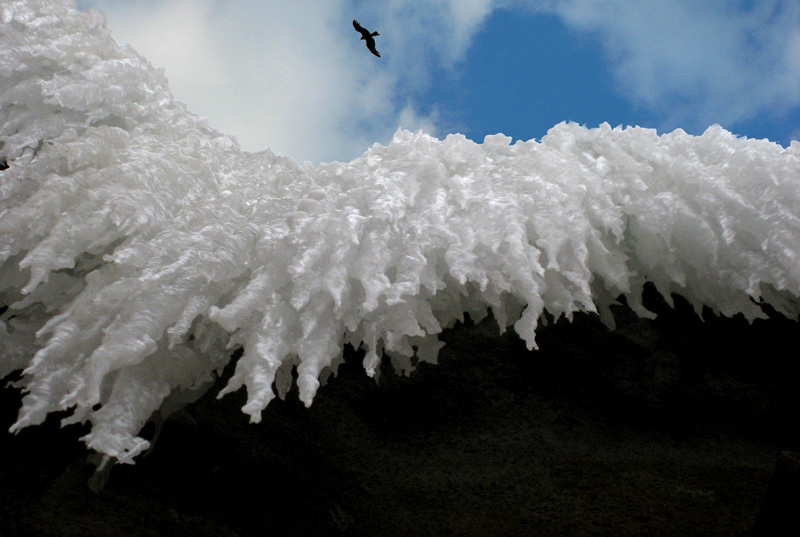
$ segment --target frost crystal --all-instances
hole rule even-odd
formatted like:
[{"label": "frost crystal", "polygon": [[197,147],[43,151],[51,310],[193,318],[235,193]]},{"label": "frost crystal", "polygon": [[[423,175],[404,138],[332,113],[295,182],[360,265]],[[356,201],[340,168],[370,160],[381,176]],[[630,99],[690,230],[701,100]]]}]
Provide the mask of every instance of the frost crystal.
[{"label": "frost crystal", "polygon": [[295,366],[301,400],[310,406],[324,371],[338,366],[345,342],[366,349],[366,373],[375,375],[381,355],[388,354],[399,371],[409,372],[417,360],[435,362],[441,344],[436,335],[467,312],[477,319],[492,311],[502,330],[511,325],[532,349],[538,320],[544,309],[556,316],[591,310],[613,324],[608,308],[621,293],[641,316],[650,314],[639,302],[644,282],[651,281],[667,297],[677,291],[698,308],[705,304],[726,315],[763,316],[757,302],[766,302],[793,318],[800,310],[800,145],[785,148],[767,141],[741,139],[716,126],[697,138],[678,131],[661,136],[648,129],[556,125],[541,142],[515,143],[498,134],[478,145],[457,134],[442,140],[399,130],[388,147],[376,145],[356,161],[311,167],[269,152],[247,153],[172,98],[163,74],[130,48],[115,45],[98,14],[76,12],[68,0],[28,0],[0,2],[0,159],[8,163],[0,173],[0,307],[0,377],[21,369],[26,393],[14,431],[43,421],[49,412],[73,409],[67,423],[90,420],[89,447],[127,463],[148,444],[136,436],[148,418],[199,396],[239,345],[245,350],[224,393],[246,386],[248,397],[244,410],[255,422],[274,395],[287,393]]}]

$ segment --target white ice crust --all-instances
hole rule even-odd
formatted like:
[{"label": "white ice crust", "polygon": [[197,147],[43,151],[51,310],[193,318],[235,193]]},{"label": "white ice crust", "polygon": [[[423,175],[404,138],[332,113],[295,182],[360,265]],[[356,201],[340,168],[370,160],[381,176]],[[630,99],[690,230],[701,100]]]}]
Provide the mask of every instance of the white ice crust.
[{"label": "white ice crust", "polygon": [[768,141],[739,138],[715,125],[697,138],[679,130],[660,136],[653,130],[557,124],[541,141],[515,142],[502,135],[488,136],[481,145],[454,134],[443,140],[400,130],[386,148],[377,144],[353,162],[305,166],[270,152],[246,153],[171,96],[164,74],[129,47],[115,45],[98,14],[77,12],[67,0],[28,0],[0,2],[0,156],[9,166],[0,173],[0,306],[9,306],[0,317],[0,377],[21,369],[26,393],[14,431],[42,422],[50,412],[73,409],[66,423],[91,421],[87,446],[127,463],[148,444],[136,435],[153,413],[202,393],[238,346],[245,350],[223,394],[246,386],[248,400],[243,409],[255,422],[275,394],[286,395],[296,366],[300,399],[309,406],[323,378],[340,363],[344,343],[366,349],[364,368],[372,376],[385,354],[400,372],[408,373],[418,361],[435,362],[441,344],[436,335],[467,313],[478,320],[491,310],[502,331],[509,325],[534,349],[537,322],[544,310],[556,316],[587,310],[614,324],[608,308],[621,295],[642,316],[641,293],[645,281],[653,282],[664,296],[679,292],[699,310],[705,304],[721,314],[760,318],[762,301],[795,318],[800,311],[800,143],[784,148]]}]

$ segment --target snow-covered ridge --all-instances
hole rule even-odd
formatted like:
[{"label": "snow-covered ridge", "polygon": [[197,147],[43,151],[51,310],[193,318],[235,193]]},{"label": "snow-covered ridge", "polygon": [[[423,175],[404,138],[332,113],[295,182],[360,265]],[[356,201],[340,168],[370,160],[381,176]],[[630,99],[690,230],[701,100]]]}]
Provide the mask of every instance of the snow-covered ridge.
[{"label": "snow-covered ridge", "polygon": [[785,149],[771,142],[741,139],[716,126],[697,138],[678,131],[661,136],[648,129],[556,125],[541,142],[515,143],[498,134],[478,145],[457,134],[441,140],[400,130],[387,148],[377,145],[356,161],[312,167],[267,152],[244,154],[233,140],[213,130],[172,98],[163,74],[129,48],[116,46],[97,15],[76,12],[68,0],[26,0],[0,2],[0,157],[9,163],[0,174],[0,304],[9,308],[0,315],[0,377],[24,368],[27,393],[14,430],[42,422],[50,411],[75,409],[68,422],[90,420],[94,428],[85,440],[93,449],[127,462],[148,445],[135,435],[167,398],[192,399],[228,361],[232,347],[245,349],[225,393],[246,386],[249,400],[243,410],[256,421],[275,393],[286,394],[296,366],[301,400],[310,405],[322,378],[340,362],[344,343],[366,348],[365,369],[372,376],[384,352],[400,372],[409,372],[418,360],[435,361],[440,345],[436,335],[467,312],[478,319],[491,309],[502,329],[510,325],[534,348],[537,321],[544,310],[556,315],[595,310],[610,324],[609,307],[621,293],[641,315],[649,315],[640,302],[642,285],[651,280],[665,296],[677,291],[699,308],[705,304],[726,315],[762,316],[757,302],[767,302],[793,318],[800,310],[800,143]]}]

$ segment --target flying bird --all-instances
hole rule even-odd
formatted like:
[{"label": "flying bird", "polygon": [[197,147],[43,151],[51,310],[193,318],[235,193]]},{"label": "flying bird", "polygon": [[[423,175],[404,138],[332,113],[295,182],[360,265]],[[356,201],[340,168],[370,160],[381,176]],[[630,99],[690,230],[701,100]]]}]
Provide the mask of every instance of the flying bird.
[{"label": "flying bird", "polygon": [[353,25],[356,31],[357,31],[362,35],[361,40],[365,40],[368,50],[376,56],[380,58],[380,53],[376,50],[374,36],[378,36],[381,35],[377,32],[373,32],[371,33],[360,25],[356,20],[353,20]]}]

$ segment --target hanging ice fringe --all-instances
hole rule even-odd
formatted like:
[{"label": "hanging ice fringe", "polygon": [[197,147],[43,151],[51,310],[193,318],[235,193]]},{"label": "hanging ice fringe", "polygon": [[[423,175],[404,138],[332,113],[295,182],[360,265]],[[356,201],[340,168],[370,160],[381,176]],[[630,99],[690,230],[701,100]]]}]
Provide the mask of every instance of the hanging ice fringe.
[{"label": "hanging ice fringe", "polygon": [[98,15],[76,12],[67,0],[27,0],[0,2],[0,158],[8,162],[0,180],[0,377],[21,369],[26,393],[14,431],[42,422],[50,411],[73,409],[69,422],[90,420],[89,447],[125,463],[148,445],[136,436],[148,418],[199,396],[238,345],[245,350],[224,393],[246,386],[248,399],[243,410],[256,421],[273,396],[287,393],[295,366],[301,399],[310,406],[324,369],[337,367],[345,342],[366,349],[365,372],[373,376],[384,352],[406,373],[419,360],[435,362],[440,345],[436,335],[467,312],[478,319],[491,309],[502,330],[510,325],[534,349],[537,321],[545,309],[556,316],[595,310],[610,324],[609,306],[622,293],[640,315],[649,315],[639,302],[644,282],[653,282],[666,297],[677,291],[698,308],[705,304],[726,315],[762,316],[758,301],[796,318],[800,307],[800,143],[787,148],[765,141],[742,139],[714,126],[698,138],[679,131],[659,136],[652,130],[556,125],[541,142],[515,143],[500,134],[477,144],[455,134],[442,140],[399,130],[388,147],[375,146],[354,162],[305,167],[270,152],[246,153],[172,98],[163,75],[130,48],[116,46]]}]

